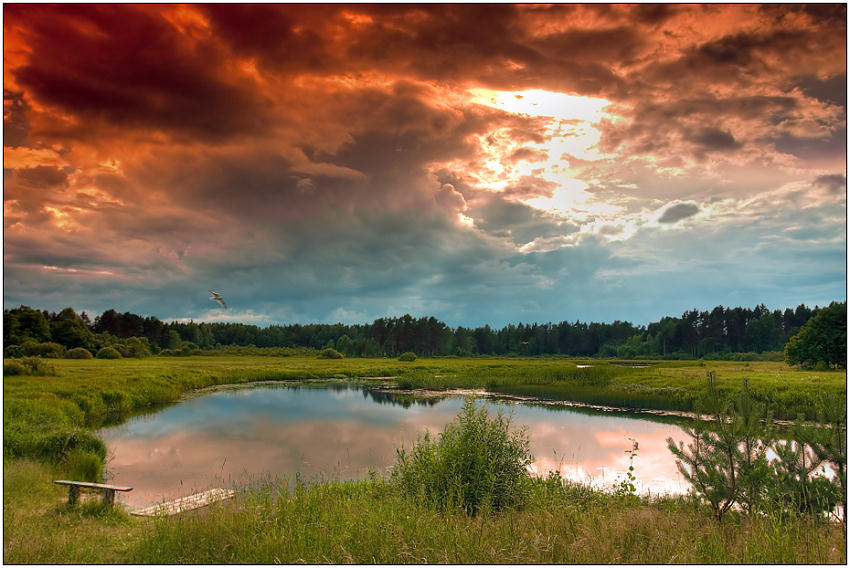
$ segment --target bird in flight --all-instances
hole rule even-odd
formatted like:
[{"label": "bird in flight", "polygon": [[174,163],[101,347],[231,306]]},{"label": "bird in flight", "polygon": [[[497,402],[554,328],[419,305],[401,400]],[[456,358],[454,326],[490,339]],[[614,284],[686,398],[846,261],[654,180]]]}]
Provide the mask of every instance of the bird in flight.
[{"label": "bird in flight", "polygon": [[227,306],[224,300],[220,294],[211,290],[209,291],[212,295],[209,299],[217,301],[227,310]]}]

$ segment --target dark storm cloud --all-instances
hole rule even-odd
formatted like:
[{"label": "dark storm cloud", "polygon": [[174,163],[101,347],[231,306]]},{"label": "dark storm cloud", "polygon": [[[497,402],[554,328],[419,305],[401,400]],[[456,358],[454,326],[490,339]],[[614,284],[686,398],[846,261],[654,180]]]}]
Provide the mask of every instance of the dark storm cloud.
[{"label": "dark storm cloud", "polygon": [[[573,319],[649,319],[691,308],[699,300],[747,304],[830,300],[837,287],[842,242],[843,130],[846,25],[840,8],[733,5],[208,5],[4,5],[8,87],[4,93],[5,166],[5,301],[55,309],[128,310],[165,317],[208,318],[208,287],[218,286],[246,321],[364,321],[388,315],[433,315],[456,325]],[[614,117],[601,125],[603,157],[565,155],[559,170],[528,173],[517,162],[550,159],[566,151],[553,142],[550,118],[501,111],[472,101],[472,88],[545,90],[606,97]],[[564,179],[590,186],[562,211],[539,211],[522,202],[555,196]],[[741,212],[734,205],[788,184],[793,190]],[[595,131],[588,119],[564,120],[562,128]],[[606,215],[581,210],[585,198]],[[735,281],[718,284],[718,266]],[[571,247],[555,248],[568,234]]]},{"label": "dark storm cloud", "polygon": [[670,224],[692,216],[699,212],[699,208],[696,204],[690,203],[678,203],[667,208],[659,219],[660,223]]},{"label": "dark storm cloud", "polygon": [[846,109],[847,103],[847,78],[846,74],[841,74],[822,80],[815,76],[811,75],[804,76],[797,79],[796,83],[802,88],[804,93],[821,101],[842,106]]},{"label": "dark storm cloud", "polygon": [[3,141],[5,146],[16,147],[24,145],[26,141],[29,130],[29,124],[26,113],[29,105],[24,99],[23,93],[4,89],[3,94],[4,109],[3,120]]},{"label": "dark storm cloud", "polygon": [[[269,117],[266,102],[252,89],[229,83],[222,69],[224,54],[211,41],[192,46],[180,40],[173,27],[162,17],[147,6],[100,5],[20,6],[4,7],[7,21],[27,26],[26,37],[30,47],[38,55],[12,72],[17,82],[27,95],[89,121],[105,121],[110,124],[138,128],[161,128],[214,139],[224,139],[242,133],[265,129]],[[83,129],[77,135],[87,135]]]},{"label": "dark storm cloud", "polygon": [[790,154],[804,160],[815,161],[832,158],[840,158],[846,154],[847,131],[846,126],[833,131],[828,137],[816,137],[818,138],[796,136],[789,133],[784,133],[771,140],[778,151]]},{"label": "dark storm cloud", "polygon": [[525,244],[541,237],[549,237],[569,234],[579,230],[577,226],[562,221],[557,218],[526,205],[509,201],[495,196],[489,202],[470,209],[467,213],[475,222],[476,226],[485,231],[496,236],[509,239],[517,245]]},{"label": "dark storm cloud", "polygon": [[672,153],[674,148],[679,146],[678,137],[694,142],[704,150],[727,150],[739,148],[741,144],[729,131],[716,127],[704,127],[695,131],[687,124],[692,121],[717,124],[732,122],[763,121],[765,117],[776,123],[781,123],[799,109],[799,102],[791,97],[761,95],[720,97],[714,95],[691,97],[661,103],[640,101],[635,105],[634,120],[628,125],[604,125],[601,145],[604,150],[611,151],[620,148],[636,153],[645,154],[656,152]]},{"label": "dark storm cloud", "polygon": [[[588,50],[584,61],[557,47],[579,45],[583,37],[567,37],[549,48],[530,41],[518,5],[443,5],[433,4],[426,7],[417,5],[287,6],[242,6],[208,5],[203,8],[218,35],[237,53],[256,56],[264,67],[270,71],[327,73],[378,70],[382,73],[397,73],[427,80],[474,80],[489,87],[503,89],[556,87],[572,89],[584,93],[599,93],[623,90],[622,80],[605,65],[592,60]],[[628,46],[620,46],[618,52],[628,52]],[[612,29],[609,37],[622,36]]]},{"label": "dark storm cloud", "polygon": [[37,166],[35,167],[19,169],[15,171],[15,178],[23,185],[32,188],[48,188],[67,185],[68,174],[59,168],[54,166]]},{"label": "dark storm cloud", "polygon": [[846,177],[842,174],[831,174],[827,175],[818,176],[813,183],[816,186],[823,187],[829,191],[836,193],[846,190]]},{"label": "dark storm cloud", "polygon": [[535,44],[543,51],[555,57],[562,57],[568,53],[570,59],[589,61],[603,60],[629,62],[635,57],[645,45],[646,36],[641,33],[640,29],[634,26],[620,26],[607,29],[578,29],[548,36]]},{"label": "dark storm cloud", "polygon": [[327,72],[339,66],[338,55],[328,50],[326,41],[321,35],[325,21],[339,12],[339,7],[299,5],[204,4],[198,7],[208,18],[215,32],[234,52],[259,58],[263,65],[275,71],[296,72],[300,71]]},{"label": "dark storm cloud", "polygon": [[703,149],[709,151],[725,151],[740,148],[741,144],[735,140],[734,136],[729,132],[714,128],[707,127],[702,129],[693,135],[692,140],[698,144]]}]

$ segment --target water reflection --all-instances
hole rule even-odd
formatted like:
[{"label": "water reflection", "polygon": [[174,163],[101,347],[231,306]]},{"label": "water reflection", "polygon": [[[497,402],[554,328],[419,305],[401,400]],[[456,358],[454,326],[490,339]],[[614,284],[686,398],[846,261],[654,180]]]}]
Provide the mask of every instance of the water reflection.
[{"label": "water reflection", "polygon": [[[386,472],[393,464],[397,446],[410,446],[426,429],[437,433],[461,411],[462,398],[415,400],[369,389],[338,385],[332,387],[284,386],[215,392],[99,432],[110,450],[107,469],[113,483],[133,486],[135,490],[121,497],[130,506],[139,507],[214,487],[246,483],[268,476],[344,479],[362,478],[371,471]],[[666,438],[685,439],[684,432],[679,427],[612,413],[591,415],[567,410],[552,412],[542,407],[488,402],[489,406],[511,413],[515,424],[527,426],[535,459],[533,470],[541,474],[558,468],[564,477],[596,485],[617,483],[628,468],[630,437],[639,441],[639,453],[634,462],[640,491],[679,493],[686,490],[666,445]]]},{"label": "water reflection", "polygon": [[404,408],[409,408],[414,404],[427,407],[434,406],[440,399],[431,397],[425,398],[416,398],[410,395],[404,395],[396,393],[381,391],[373,389],[362,389],[364,399],[368,398],[377,403],[384,404],[398,405]]}]

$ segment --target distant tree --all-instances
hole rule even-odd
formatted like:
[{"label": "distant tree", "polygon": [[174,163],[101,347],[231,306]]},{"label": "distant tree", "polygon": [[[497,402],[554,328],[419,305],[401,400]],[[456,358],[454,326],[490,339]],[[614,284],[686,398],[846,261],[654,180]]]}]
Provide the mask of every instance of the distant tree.
[{"label": "distant tree", "polygon": [[751,350],[758,353],[768,350],[777,350],[781,348],[782,344],[782,331],[773,314],[766,312],[761,315],[749,321],[745,333],[747,347]]},{"label": "distant tree", "polygon": [[174,350],[175,349],[179,349],[181,344],[181,338],[178,332],[172,329],[167,331],[167,340],[165,348]]},{"label": "distant tree", "polygon": [[4,343],[8,345],[11,344],[20,344],[29,339],[35,340],[37,342],[46,342],[51,340],[51,333],[49,324],[44,313],[22,305],[20,308],[4,311]]},{"label": "distant tree", "polygon": [[846,313],[846,302],[833,302],[829,306],[818,311],[789,341],[785,347],[785,360],[790,365],[813,366],[819,362],[829,366],[846,367],[846,336],[847,332]]},{"label": "distant tree", "polygon": [[77,315],[73,309],[69,307],[62,310],[50,324],[52,340],[70,349],[78,347],[87,348],[93,348],[95,344],[95,340],[94,335],[81,317]]}]

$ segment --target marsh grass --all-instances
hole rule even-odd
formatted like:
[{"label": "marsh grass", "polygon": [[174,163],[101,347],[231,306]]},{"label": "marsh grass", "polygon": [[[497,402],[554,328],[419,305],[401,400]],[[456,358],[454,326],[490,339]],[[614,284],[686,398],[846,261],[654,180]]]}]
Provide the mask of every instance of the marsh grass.
[{"label": "marsh grass", "polygon": [[704,394],[706,370],[717,371],[719,391],[730,394],[738,391],[748,378],[753,398],[773,409],[775,418],[815,417],[817,404],[822,391],[846,396],[846,373],[833,371],[800,371],[775,362],[629,361],[627,366],[621,362],[590,359],[536,358],[418,358],[413,364],[385,358],[361,359],[318,359],[313,356],[258,357],[221,356],[153,357],[144,359],[92,360],[52,359],[55,376],[4,376],[4,456],[36,458],[61,463],[76,449],[105,456],[105,448],[91,431],[101,426],[118,423],[133,415],[153,411],[180,400],[184,394],[205,387],[261,381],[287,381],[329,379],[369,382],[365,377],[396,377],[400,388],[412,389],[474,388],[503,393],[621,407],[692,411],[696,400]]},{"label": "marsh grass", "polygon": [[793,419],[802,413],[808,420],[816,417],[817,402],[824,391],[842,395],[846,393],[846,373],[842,371],[813,372],[794,369],[778,362],[676,361],[635,361],[579,360],[558,358],[492,359],[434,359],[431,366],[407,370],[398,380],[404,389],[486,388],[492,392],[530,396],[550,400],[568,400],[582,403],[640,409],[693,411],[697,401],[706,394],[704,377],[707,370],[714,370],[718,376],[718,390],[725,395],[732,395],[740,390],[745,379],[749,381],[752,398],[772,409],[775,418]]},{"label": "marsh grass", "polygon": [[485,506],[473,517],[466,510],[441,507],[419,493],[410,494],[383,478],[354,482],[300,483],[292,490],[271,482],[242,491],[235,506],[214,506],[204,514],[152,519],[130,517],[118,509],[104,510],[94,503],[72,508],[63,505],[68,491],[51,483],[71,470],[91,471],[91,455],[103,457],[105,450],[93,429],[176,402],[186,393],[209,386],[272,380],[325,379],[369,383],[368,377],[394,377],[413,388],[488,388],[497,392],[525,392],[539,397],[625,406],[690,410],[691,401],[702,394],[706,370],[717,371],[719,391],[737,392],[747,377],[753,397],[775,407],[774,417],[813,416],[822,392],[846,396],[846,373],[801,371],[773,362],[654,362],[637,369],[604,361],[555,358],[419,358],[411,364],[391,359],[317,359],[313,357],[189,357],[106,360],[54,359],[55,376],[4,376],[4,560],[8,563],[388,563],[846,563],[844,528],[810,519],[766,515],[741,516],[735,513],[719,527],[705,508],[687,500],[627,501],[555,480],[532,480],[524,505],[496,510]]},{"label": "marsh grass", "polygon": [[843,527],[811,520],[733,515],[721,526],[712,521],[710,512],[685,498],[649,501],[623,499],[554,478],[533,480],[524,506],[496,511],[486,509],[472,517],[462,509],[444,509],[422,497],[407,495],[390,481],[378,478],[352,482],[282,483],[264,483],[241,491],[236,504],[211,506],[202,514],[154,518],[131,517],[119,509],[107,511],[94,502],[69,509],[64,502],[68,491],[52,485],[53,471],[47,466],[26,460],[4,462],[4,561],[10,563],[259,564],[331,563],[388,564],[420,563],[489,564],[729,563],[812,564],[846,562]]}]

